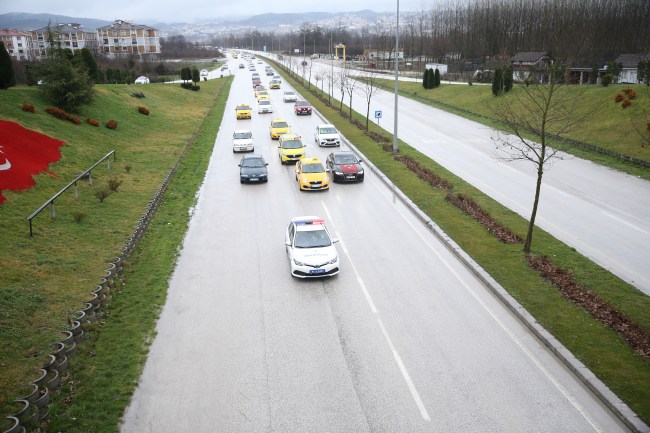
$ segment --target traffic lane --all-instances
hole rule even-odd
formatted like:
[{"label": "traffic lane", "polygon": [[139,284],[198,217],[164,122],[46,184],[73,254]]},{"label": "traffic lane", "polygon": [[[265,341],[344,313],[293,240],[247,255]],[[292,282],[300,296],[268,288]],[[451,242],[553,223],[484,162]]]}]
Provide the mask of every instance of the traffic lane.
[{"label": "traffic lane", "polygon": [[[344,233],[343,242],[382,322],[421,396],[432,419],[432,431],[484,431],[487,424],[487,431],[590,431],[604,425],[604,431],[626,431],[619,422],[539,341],[458,262],[455,257],[415,220],[411,213],[385,191],[383,199],[372,194],[376,178],[363,185],[363,195],[357,195],[357,184],[337,191],[336,198],[348,203],[341,216],[330,210],[338,232]],[[352,319],[355,314],[338,315],[350,322],[339,324],[361,363],[372,358],[373,349],[364,357],[362,349],[368,342],[367,334],[356,335],[360,325]],[[373,215],[400,215],[389,222],[386,218],[365,217],[366,199],[373,204]],[[342,309],[357,303],[345,300],[339,303]],[[372,384],[377,380],[368,366],[368,379]],[[341,191],[349,192],[352,197],[343,199]],[[340,290],[339,295],[347,295],[349,291]]]},{"label": "traffic lane", "polygon": [[217,139],[213,160],[201,192],[176,270],[170,285],[169,298],[159,322],[158,332],[132,405],[125,417],[124,431],[205,431],[213,428],[219,431],[307,431],[315,425],[330,426],[336,431],[368,431],[352,385],[346,384],[347,370],[331,320],[331,312],[323,296],[322,282],[294,281],[290,275],[284,248],[283,232],[291,216],[319,210],[304,207],[295,201],[291,207],[279,206],[277,197],[294,197],[295,183],[280,176],[263,185],[241,185],[231,171],[226,169],[233,161],[227,140]]},{"label": "traffic lane", "polygon": [[[650,293],[650,275],[645,271],[650,254],[644,246],[650,241],[650,183],[577,158],[571,158],[556,165],[545,174],[544,189],[557,187],[552,193],[556,201],[540,208],[537,222],[539,226],[646,293]],[[517,164],[500,161],[496,164],[490,162],[495,158],[494,145],[491,138],[495,133],[490,128],[405,98],[399,98],[399,132],[400,138],[487,194],[526,218],[530,216],[535,184],[535,171],[531,164]],[[372,99],[372,109],[382,109],[384,113],[380,125],[389,132],[393,130],[394,94],[380,90]],[[353,99],[354,110],[365,112],[365,102],[358,97]],[[590,218],[583,220],[572,212],[582,206]],[[593,235],[608,232],[615,241]],[[627,249],[620,253],[620,244],[627,245]],[[318,65],[322,69],[330,70],[328,65]]]}]

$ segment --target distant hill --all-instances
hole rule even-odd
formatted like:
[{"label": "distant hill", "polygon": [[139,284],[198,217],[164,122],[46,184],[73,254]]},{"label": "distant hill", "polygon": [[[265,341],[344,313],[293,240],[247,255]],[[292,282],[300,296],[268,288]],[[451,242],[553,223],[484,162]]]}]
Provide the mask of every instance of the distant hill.
[{"label": "distant hill", "polygon": [[325,12],[289,13],[270,13],[252,16],[252,17],[238,21],[237,24],[254,26],[259,27],[272,27],[282,25],[287,25],[291,24],[297,27],[304,22],[313,22],[326,20],[344,16],[354,16],[371,21],[375,20],[380,14],[369,10],[364,10],[353,12],[341,12],[337,13]]},{"label": "distant hill", "polygon": [[80,18],[49,14],[13,13],[7,13],[5,14],[0,14],[0,28],[6,28],[24,30],[35,30],[45,27],[49,24],[53,25],[74,23],[81,24],[85,30],[94,30],[100,27],[108,25],[113,21],[108,21],[89,18]]}]

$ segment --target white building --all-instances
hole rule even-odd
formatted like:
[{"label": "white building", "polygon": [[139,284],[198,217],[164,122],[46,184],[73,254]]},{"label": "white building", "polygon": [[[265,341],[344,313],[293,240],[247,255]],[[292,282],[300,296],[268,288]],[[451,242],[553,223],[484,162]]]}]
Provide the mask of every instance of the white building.
[{"label": "white building", "polygon": [[28,32],[10,29],[0,29],[0,39],[4,44],[6,50],[13,59],[20,61],[28,61],[33,59],[33,52],[32,47],[33,43],[32,34]]}]

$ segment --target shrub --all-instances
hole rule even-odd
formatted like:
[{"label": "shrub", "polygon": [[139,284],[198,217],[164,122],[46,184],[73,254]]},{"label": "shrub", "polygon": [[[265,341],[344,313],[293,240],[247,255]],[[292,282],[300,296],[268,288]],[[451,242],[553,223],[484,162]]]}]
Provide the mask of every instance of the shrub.
[{"label": "shrub", "polygon": [[141,92],[135,92],[131,94],[132,97],[141,98],[145,98],[145,95]]},{"label": "shrub", "polygon": [[630,106],[631,105],[631,101],[628,99],[627,99],[623,101],[622,104],[621,103],[623,109],[624,109]]},{"label": "shrub", "polygon": [[617,93],[614,99],[617,104],[625,99],[623,94],[621,93]]},{"label": "shrub", "polygon": [[117,122],[114,120],[110,120],[106,123],[106,127],[109,129],[115,130],[117,127]]},{"label": "shrub", "polygon": [[98,198],[101,203],[103,203],[106,198],[111,195],[111,192],[110,191],[105,189],[102,189],[95,192],[95,196]]},{"label": "shrub", "polygon": [[637,95],[637,93],[632,89],[630,89],[630,92],[626,95],[628,95],[628,99],[632,100],[633,98],[634,100]]},{"label": "shrub", "polygon": [[149,115],[150,112],[149,111],[146,107],[142,106],[138,106],[137,108],[139,113],[146,115]]},{"label": "shrub", "polygon": [[86,214],[82,212],[75,212],[73,216],[75,222],[80,223],[87,217],[87,214]]},{"label": "shrub", "polygon": [[87,123],[93,126],[98,127],[99,127],[99,123],[100,124],[98,120],[92,119],[89,117],[87,117],[86,120]]},{"label": "shrub", "polygon": [[24,111],[28,112],[35,113],[35,108],[33,104],[22,104],[21,109]]},{"label": "shrub", "polygon": [[63,120],[67,120],[78,125],[81,124],[81,120],[73,116],[61,109],[54,107],[47,107],[46,112],[58,118]]},{"label": "shrub", "polygon": [[116,178],[112,178],[107,181],[109,189],[112,191],[116,192],[123,182],[123,180]]}]

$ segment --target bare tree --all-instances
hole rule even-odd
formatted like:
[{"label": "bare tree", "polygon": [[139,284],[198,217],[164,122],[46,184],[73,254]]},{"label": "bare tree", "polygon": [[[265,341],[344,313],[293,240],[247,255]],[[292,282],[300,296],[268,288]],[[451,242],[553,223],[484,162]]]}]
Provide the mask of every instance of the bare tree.
[{"label": "bare tree", "polygon": [[349,118],[352,119],[352,115],[353,111],[352,106],[352,99],[354,92],[356,86],[357,86],[358,82],[351,74],[351,68],[347,62],[345,66],[342,70],[342,73],[344,73],[346,78],[343,84],[346,92],[349,97]]},{"label": "bare tree", "polygon": [[364,95],[366,99],[367,107],[365,129],[367,132],[369,128],[369,117],[370,107],[372,96],[376,94],[379,90],[378,86],[379,78],[378,74],[374,72],[370,72],[363,77],[360,81],[361,90]]},{"label": "bare tree", "polygon": [[[503,123],[512,134],[503,134],[497,130],[494,139],[497,144],[498,157],[506,161],[527,160],[534,164],[537,172],[535,194],[524,247],[524,253],[530,253],[536,216],[538,208],[543,177],[545,167],[554,159],[560,160],[564,158],[561,139],[585,121],[598,114],[584,110],[584,93],[587,86],[566,86],[564,65],[554,64],[548,67],[547,73],[550,79],[548,84],[517,85],[516,91],[511,91],[509,95],[500,96],[497,103],[491,107],[494,114]],[[530,135],[536,135],[536,141],[531,140]]]},{"label": "bare tree", "polygon": [[335,75],[335,85],[339,86],[340,92],[341,92],[340,105],[339,109],[342,110],[342,107],[346,89],[348,77],[346,69],[341,68]]}]

